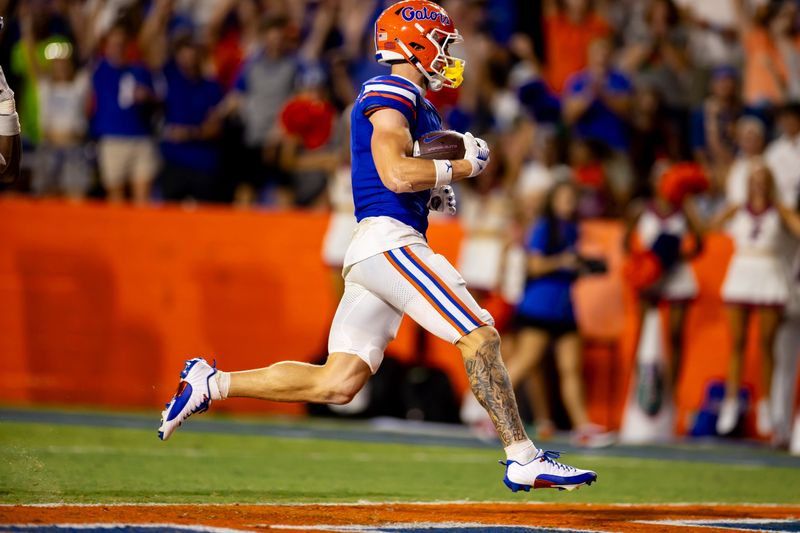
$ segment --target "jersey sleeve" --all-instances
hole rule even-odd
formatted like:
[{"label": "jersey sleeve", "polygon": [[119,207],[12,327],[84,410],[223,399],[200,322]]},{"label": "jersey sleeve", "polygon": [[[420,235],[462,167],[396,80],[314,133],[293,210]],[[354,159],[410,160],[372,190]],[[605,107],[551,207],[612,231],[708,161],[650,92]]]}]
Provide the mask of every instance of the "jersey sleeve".
[{"label": "jersey sleeve", "polygon": [[136,81],[141,85],[153,91],[155,88],[152,75],[147,69],[140,65],[136,65],[131,68],[130,72]]},{"label": "jersey sleeve", "polygon": [[382,109],[393,109],[401,113],[407,120],[409,127],[413,129],[416,123],[419,98],[417,94],[409,88],[389,80],[380,81],[372,80],[364,84],[359,101],[361,112],[367,117]]},{"label": "jersey sleeve", "polygon": [[547,255],[548,251],[549,231],[549,224],[543,220],[536,224],[531,232],[528,244],[528,252],[539,255]]}]

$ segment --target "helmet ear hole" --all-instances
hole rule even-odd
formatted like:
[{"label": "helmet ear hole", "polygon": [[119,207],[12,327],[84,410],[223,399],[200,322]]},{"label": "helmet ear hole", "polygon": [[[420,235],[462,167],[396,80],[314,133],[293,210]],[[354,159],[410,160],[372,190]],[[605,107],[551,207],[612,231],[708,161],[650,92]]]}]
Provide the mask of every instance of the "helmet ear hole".
[{"label": "helmet ear hole", "polygon": [[415,42],[411,42],[409,45],[409,47],[416,51],[424,50],[425,47],[424,46],[420,44]]}]

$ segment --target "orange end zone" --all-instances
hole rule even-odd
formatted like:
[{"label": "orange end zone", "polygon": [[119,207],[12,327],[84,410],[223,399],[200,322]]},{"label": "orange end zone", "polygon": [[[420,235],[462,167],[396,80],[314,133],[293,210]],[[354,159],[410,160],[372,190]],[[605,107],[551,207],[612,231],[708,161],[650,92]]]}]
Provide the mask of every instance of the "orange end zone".
[{"label": "orange end zone", "polygon": [[119,526],[157,524],[163,527],[194,526],[244,531],[257,531],[267,529],[274,531],[440,531],[598,531],[649,532],[728,531],[798,531],[800,527],[800,505],[607,505],[573,504],[446,503],[424,504],[382,503],[384,504],[278,505],[111,505],[0,506],[0,529],[5,530],[11,524],[27,524],[37,531],[55,531],[49,525],[64,524],[114,524]]}]

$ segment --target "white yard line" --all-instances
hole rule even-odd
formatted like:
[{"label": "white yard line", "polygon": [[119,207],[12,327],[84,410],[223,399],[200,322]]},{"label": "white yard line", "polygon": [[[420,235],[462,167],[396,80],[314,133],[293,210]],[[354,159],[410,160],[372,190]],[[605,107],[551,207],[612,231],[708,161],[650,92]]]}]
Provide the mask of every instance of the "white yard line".
[{"label": "white yard line", "polygon": [[562,505],[593,507],[647,508],[656,507],[706,507],[735,506],[761,508],[795,508],[800,509],[800,504],[762,503],[700,502],[637,503],[588,503],[566,502],[518,501],[477,501],[467,500],[415,501],[382,501],[360,500],[353,502],[266,502],[244,503],[239,502],[225,503],[137,502],[89,503],[75,503],[57,502],[35,503],[28,504],[0,503],[0,507],[33,507],[52,508],[65,507],[156,507],[179,506],[215,507],[234,506],[265,506],[288,507],[296,506],[300,507],[325,506],[335,507],[344,506],[349,507],[403,505],[429,506],[444,505],[480,505],[531,506]]},{"label": "white yard line", "polygon": [[769,533],[790,533],[797,530],[796,527],[798,523],[798,519],[766,518],[732,518],[728,519],[722,518],[716,519],[707,519],[661,520],[638,520],[632,522],[642,524],[666,526],[701,528],[726,529],[738,531],[745,531],[745,529],[735,527],[738,525],[747,525],[751,526],[765,525],[784,524],[794,527],[783,530],[773,528],[756,530],[748,527],[746,531],[769,531]]},{"label": "white yard line", "polygon": [[143,523],[141,524],[128,522],[112,523],[105,522],[103,523],[60,523],[50,524],[34,523],[26,524],[22,523],[10,524],[3,524],[4,527],[41,529],[45,528],[62,529],[107,529],[124,528],[132,526],[143,528],[158,530],[184,531],[195,533],[243,533],[249,530],[240,530],[227,528],[199,525],[192,525],[169,523]]},{"label": "white yard line", "polygon": [[470,522],[415,522],[411,523],[390,523],[378,525],[265,525],[258,524],[254,527],[267,527],[275,529],[302,530],[308,530],[338,532],[352,532],[365,533],[380,532],[388,530],[412,530],[416,531],[428,529],[435,530],[439,529],[444,530],[448,528],[473,529],[477,532],[489,527],[508,529],[519,529],[523,531],[562,531],[566,533],[606,533],[605,531],[570,528],[562,528],[550,526],[520,525],[499,524]]}]

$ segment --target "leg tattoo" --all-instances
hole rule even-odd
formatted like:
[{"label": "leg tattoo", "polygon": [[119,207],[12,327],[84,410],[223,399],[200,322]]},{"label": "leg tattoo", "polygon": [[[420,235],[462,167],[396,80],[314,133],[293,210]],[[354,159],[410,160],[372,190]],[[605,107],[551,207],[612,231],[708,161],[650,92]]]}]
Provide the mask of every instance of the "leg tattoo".
[{"label": "leg tattoo", "polygon": [[506,447],[513,443],[527,439],[519,414],[515,397],[507,372],[500,355],[500,341],[496,337],[483,342],[473,354],[469,354],[464,356],[466,370],[472,390],[480,404],[487,410],[496,428],[501,440]]}]

